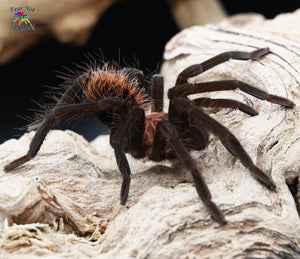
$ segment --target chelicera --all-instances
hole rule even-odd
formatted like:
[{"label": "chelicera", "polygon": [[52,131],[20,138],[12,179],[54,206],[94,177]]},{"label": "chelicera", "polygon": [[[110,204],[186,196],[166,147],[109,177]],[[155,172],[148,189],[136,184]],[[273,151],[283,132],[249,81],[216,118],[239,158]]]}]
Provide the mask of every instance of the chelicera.
[{"label": "chelicera", "polygon": [[231,154],[239,159],[255,178],[272,190],[277,187],[270,176],[257,167],[237,139],[229,130],[205,113],[201,107],[225,107],[236,108],[245,113],[254,116],[258,114],[253,108],[238,101],[227,99],[221,99],[199,98],[191,100],[188,96],[192,94],[214,91],[239,89],[248,94],[260,99],[290,108],[294,107],[294,103],[288,99],[270,94],[246,83],[236,80],[211,81],[193,84],[188,82],[189,78],[193,77],[230,59],[243,60],[256,60],[270,52],[267,47],[250,52],[234,51],[224,52],[201,63],[189,66],[178,75],[175,85],[168,92],[168,97],[170,101],[168,113],[163,113],[163,77],[157,74],[152,77],[151,84],[151,91],[147,91],[147,84],[142,72],[135,68],[116,68],[105,63],[102,67],[96,66],[89,66],[79,75],[67,81],[68,87],[58,100],[55,106],[49,110],[41,122],[34,126],[37,130],[30,144],[28,153],[6,165],[3,170],[9,171],[27,162],[37,154],[47,134],[59,120],[68,117],[93,112],[110,131],[110,143],[114,150],[117,164],[123,178],[121,189],[121,204],[125,205],[129,192],[131,172],[125,153],[129,153],[136,158],[146,157],[154,161],[161,161],[167,159],[180,159],[187,170],[191,172],[198,195],[213,218],[221,225],[226,223],[223,213],[212,200],[210,192],[195,162],[190,155],[188,151],[205,149],[209,139],[209,133],[216,135]]}]

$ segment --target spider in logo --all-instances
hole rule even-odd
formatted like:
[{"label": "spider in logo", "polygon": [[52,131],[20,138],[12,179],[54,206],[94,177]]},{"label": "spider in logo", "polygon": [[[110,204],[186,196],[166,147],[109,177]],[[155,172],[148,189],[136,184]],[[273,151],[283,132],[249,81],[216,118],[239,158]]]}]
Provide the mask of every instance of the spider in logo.
[{"label": "spider in logo", "polygon": [[231,154],[239,159],[242,164],[262,183],[271,190],[275,189],[276,185],[270,176],[257,167],[237,139],[229,130],[203,111],[202,107],[226,107],[235,108],[251,116],[259,114],[252,108],[238,101],[227,99],[221,99],[199,98],[192,100],[187,97],[192,94],[214,91],[239,89],[248,94],[263,100],[290,108],[296,106],[293,102],[285,98],[270,94],[260,89],[238,80],[227,80],[196,83],[188,83],[188,79],[231,59],[240,60],[256,60],[270,52],[268,48],[261,48],[251,52],[235,51],[224,52],[201,63],[189,66],[178,75],[175,86],[168,90],[169,106],[168,113],[163,112],[163,76],[157,74],[152,76],[151,84],[147,84],[143,72],[135,68],[126,67],[122,68],[106,63],[100,66],[95,63],[84,68],[84,70],[72,77],[66,78],[66,89],[57,100],[56,105],[48,111],[42,119],[30,128],[37,129],[31,141],[27,154],[4,166],[4,170],[9,171],[31,160],[38,152],[47,134],[60,120],[71,116],[89,113],[93,113],[110,130],[110,143],[114,150],[117,164],[123,179],[121,190],[121,204],[125,204],[128,197],[131,178],[131,171],[125,154],[128,153],[137,158],[147,157],[151,160],[159,162],[166,159],[180,159],[187,170],[191,172],[198,195],[213,218],[221,225],[226,224],[225,216],[219,208],[212,200],[211,194],[189,151],[205,149],[208,144],[209,133],[216,135]]}]

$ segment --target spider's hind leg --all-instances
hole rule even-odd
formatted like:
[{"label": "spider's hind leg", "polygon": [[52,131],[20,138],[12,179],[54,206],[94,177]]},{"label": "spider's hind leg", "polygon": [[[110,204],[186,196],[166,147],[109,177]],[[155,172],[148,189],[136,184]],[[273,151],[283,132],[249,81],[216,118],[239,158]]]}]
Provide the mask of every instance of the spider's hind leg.
[{"label": "spider's hind leg", "polygon": [[[74,81],[71,86],[67,88],[56,104],[54,108],[58,107],[59,106],[74,103],[74,100],[80,96],[88,74],[84,73],[83,74],[77,77]],[[27,128],[28,131],[32,131],[38,129],[41,125],[44,122],[40,122],[38,123],[34,123],[29,125]]]},{"label": "spider's hind leg", "polygon": [[[51,116],[47,116],[42,122],[33,124],[28,126],[28,131],[37,130],[35,135],[30,144],[29,150],[27,154],[21,157],[6,165],[5,164],[4,170],[7,171],[11,170],[25,163],[34,157],[40,148],[44,139],[49,131],[53,126],[54,120]],[[66,90],[55,106],[52,111],[59,106],[70,102],[75,97],[80,93],[84,84],[86,78],[86,74],[83,74],[75,79],[72,85],[68,88]]]}]

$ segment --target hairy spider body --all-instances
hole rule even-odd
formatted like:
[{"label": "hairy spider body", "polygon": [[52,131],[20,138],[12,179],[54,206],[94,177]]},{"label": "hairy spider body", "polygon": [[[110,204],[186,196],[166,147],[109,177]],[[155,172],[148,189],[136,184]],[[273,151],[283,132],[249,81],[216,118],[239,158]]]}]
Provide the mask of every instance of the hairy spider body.
[{"label": "hairy spider body", "polygon": [[190,101],[188,95],[210,91],[231,90],[238,89],[255,97],[290,108],[294,107],[294,103],[288,99],[270,94],[260,89],[243,82],[236,80],[213,81],[193,84],[188,83],[188,79],[230,59],[245,60],[256,60],[269,53],[269,49],[263,48],[250,52],[234,51],[224,52],[204,62],[187,67],[178,76],[175,86],[168,91],[168,97],[170,101],[168,113],[163,112],[163,77],[159,75],[153,75],[151,85],[151,93],[149,93],[143,74],[140,70],[133,68],[126,68],[118,69],[105,64],[101,67],[93,66],[86,69],[79,75],[66,81],[68,87],[59,99],[54,107],[50,109],[42,121],[33,124],[32,128],[38,128],[30,144],[28,153],[6,165],[3,170],[9,171],[33,158],[37,153],[47,134],[58,121],[66,117],[92,112],[110,129],[110,143],[114,150],[119,170],[123,178],[121,190],[121,204],[126,204],[129,192],[131,171],[125,153],[129,153],[136,158],[147,157],[154,161],[179,158],[183,164],[192,174],[197,192],[212,217],[221,224],[225,224],[226,220],[222,212],[212,200],[210,192],[189,152],[193,150],[202,150],[208,145],[209,133],[216,135],[231,154],[239,159],[244,166],[261,182],[266,185],[269,189],[274,190],[276,186],[271,177],[258,168],[236,138],[229,130],[205,113],[201,107],[218,107],[235,108],[252,116],[259,114],[254,109],[238,101],[225,99],[198,98]]},{"label": "hairy spider body", "polygon": [[102,68],[92,68],[88,70],[82,91],[83,92],[82,97],[88,101],[95,102],[99,100],[104,99],[108,97],[113,97],[122,98],[126,103],[129,109],[137,106],[143,109],[147,109],[148,97],[143,90],[140,85],[141,82],[127,69],[116,70],[116,69],[105,64]]}]

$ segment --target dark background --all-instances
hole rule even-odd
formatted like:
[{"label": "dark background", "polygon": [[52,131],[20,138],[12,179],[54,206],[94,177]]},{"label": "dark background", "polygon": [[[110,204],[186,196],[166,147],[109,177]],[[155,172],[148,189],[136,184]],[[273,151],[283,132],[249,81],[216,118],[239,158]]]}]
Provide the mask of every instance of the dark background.
[{"label": "dark background", "polygon": [[[118,60],[119,53],[129,63],[136,63],[135,59],[139,59],[139,68],[147,72],[158,71],[161,64],[164,47],[167,41],[179,31],[174,21],[171,13],[165,1],[161,0],[144,1],[138,0],[126,0],[111,7],[100,19],[89,40],[84,46],[78,47],[63,45],[51,38],[46,39],[32,46],[8,63],[0,67],[1,89],[2,89],[0,107],[1,113],[0,144],[9,138],[21,136],[25,131],[18,129],[28,123],[22,117],[28,116],[32,117],[33,111],[29,110],[39,107],[32,100],[40,102],[44,93],[47,89],[42,86],[55,86],[62,82],[56,75],[55,71],[64,71],[63,66],[70,67],[72,62],[79,63],[83,60],[86,53],[98,53],[100,48],[107,59],[112,60]],[[224,0],[222,2],[228,14],[247,12],[255,12],[263,14],[266,18],[272,18],[276,15],[283,12],[291,12],[300,7],[299,0],[271,1],[258,1]],[[94,119],[88,118],[82,123],[75,123],[68,126],[91,140],[105,129]]]}]

